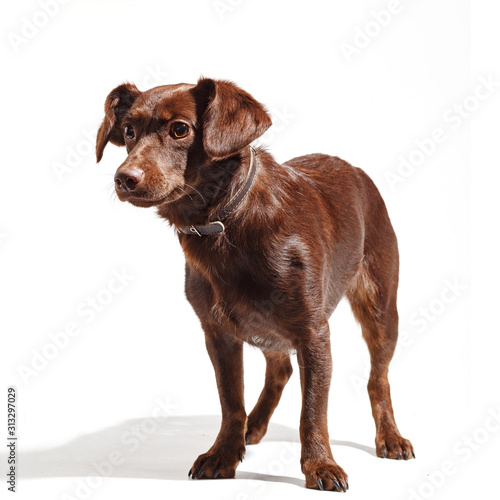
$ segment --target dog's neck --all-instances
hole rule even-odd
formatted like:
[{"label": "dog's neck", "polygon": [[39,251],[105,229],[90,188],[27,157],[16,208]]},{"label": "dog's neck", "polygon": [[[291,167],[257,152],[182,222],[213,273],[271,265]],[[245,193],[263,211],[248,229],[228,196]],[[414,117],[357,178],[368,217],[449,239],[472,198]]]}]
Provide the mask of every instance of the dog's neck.
[{"label": "dog's neck", "polygon": [[186,194],[175,202],[160,206],[157,213],[168,221],[177,228],[194,225],[205,224],[212,220],[219,210],[229,202],[237,191],[243,187],[248,176],[251,160],[250,148],[246,147],[235,155],[223,160],[215,161],[206,161],[202,167],[198,167],[193,180],[185,185]]}]

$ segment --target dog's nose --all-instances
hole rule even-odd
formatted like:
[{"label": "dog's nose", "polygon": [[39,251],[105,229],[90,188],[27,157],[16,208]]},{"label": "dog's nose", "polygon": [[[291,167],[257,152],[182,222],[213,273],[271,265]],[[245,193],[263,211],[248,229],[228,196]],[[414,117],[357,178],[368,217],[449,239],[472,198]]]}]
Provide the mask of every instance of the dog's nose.
[{"label": "dog's nose", "polygon": [[134,191],[137,186],[140,182],[144,174],[144,171],[134,168],[124,168],[117,171],[114,178],[116,186],[118,189],[124,192],[130,192]]}]

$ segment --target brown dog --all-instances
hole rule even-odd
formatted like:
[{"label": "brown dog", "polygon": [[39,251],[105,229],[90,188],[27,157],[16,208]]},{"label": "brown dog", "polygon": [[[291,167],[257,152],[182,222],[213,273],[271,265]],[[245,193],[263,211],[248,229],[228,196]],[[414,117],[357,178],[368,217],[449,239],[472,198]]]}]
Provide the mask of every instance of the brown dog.
[{"label": "brown dog", "polygon": [[[343,491],[348,488],[347,475],[332,457],[327,422],[328,397],[332,370],[328,320],[342,296],[347,296],[367,342],[372,364],[368,387],[376,429],[376,450],[378,457],[398,459],[415,457],[412,446],[399,432],[394,419],[388,380],[388,367],[396,345],[398,333],[397,292],[399,267],[397,241],[383,201],[371,179],[362,171],[335,157],[318,154],[298,157],[280,166],[264,149],[253,150],[249,144],[264,133],[272,121],[261,104],[231,82],[202,79],[195,85],[182,84],[157,87],[142,93],[133,84],[124,84],[111,91],[105,102],[105,117],[98,133],[96,150],[98,162],[108,141],[127,148],[128,157],[114,175],[118,198],[141,207],[157,206],[158,213],[176,227],[186,258],[185,294],[202,322],[207,349],[215,370],[222,411],[222,426],[214,444],[208,452],[198,457],[188,475],[194,478],[232,478],[245,452],[245,445],[258,443],[266,432],[268,423],[291,373],[290,352],[297,352],[302,392],[302,410],[300,422],[301,464],[308,488]],[[243,341],[261,348],[267,361],[265,385],[256,406],[247,417],[244,404],[243,363]]]}]

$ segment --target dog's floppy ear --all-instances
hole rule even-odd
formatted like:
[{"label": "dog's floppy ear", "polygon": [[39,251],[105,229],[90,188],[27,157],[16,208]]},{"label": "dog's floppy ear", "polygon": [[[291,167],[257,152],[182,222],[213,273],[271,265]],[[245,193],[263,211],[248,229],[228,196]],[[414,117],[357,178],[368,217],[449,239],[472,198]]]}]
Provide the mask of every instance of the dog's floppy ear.
[{"label": "dog's floppy ear", "polygon": [[98,162],[102,159],[103,151],[108,141],[119,146],[124,146],[124,141],[122,132],[120,129],[121,121],[134,102],[138,95],[141,93],[134,84],[127,83],[119,86],[112,90],[105,100],[105,117],[97,133],[96,148],[96,157]]},{"label": "dog's floppy ear", "polygon": [[236,153],[260,136],[271,126],[272,122],[264,107],[249,94],[231,82],[202,78],[192,90],[196,100],[203,137],[203,146],[208,156],[214,159],[223,159]]}]

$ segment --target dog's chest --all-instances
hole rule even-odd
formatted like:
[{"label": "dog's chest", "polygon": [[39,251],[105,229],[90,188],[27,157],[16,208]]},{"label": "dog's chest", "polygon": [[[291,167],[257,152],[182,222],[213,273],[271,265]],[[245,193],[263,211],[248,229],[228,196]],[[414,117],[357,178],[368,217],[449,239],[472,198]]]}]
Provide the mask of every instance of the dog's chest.
[{"label": "dog's chest", "polygon": [[294,347],[288,322],[293,313],[289,309],[289,299],[285,296],[286,288],[282,284],[286,281],[277,271],[277,267],[267,252],[251,250],[229,252],[225,254],[195,252],[194,244],[199,242],[189,242],[194,248],[185,247],[189,256],[186,290],[188,298],[205,327],[217,329],[233,335],[241,340],[265,350],[292,350]]},{"label": "dog's chest", "polygon": [[222,282],[213,284],[209,310],[209,319],[221,327],[227,332],[250,344],[265,350],[289,350],[293,349],[291,338],[280,320],[282,313],[281,309],[283,298],[281,293],[276,289],[269,290],[254,283],[249,287],[249,283],[233,283],[228,285]]}]

